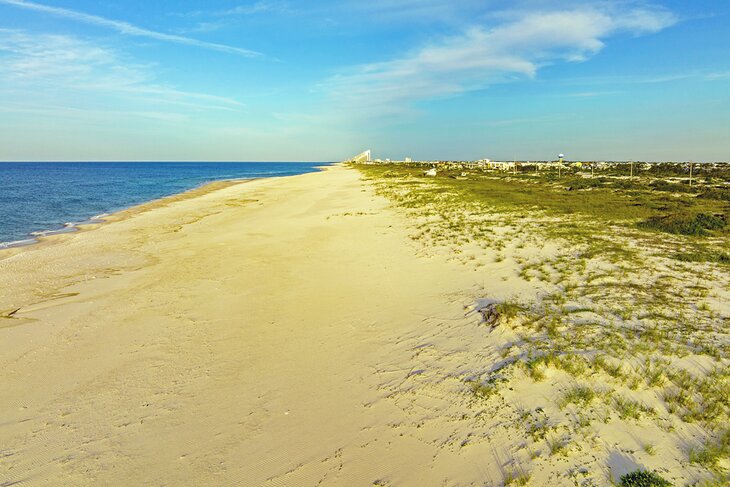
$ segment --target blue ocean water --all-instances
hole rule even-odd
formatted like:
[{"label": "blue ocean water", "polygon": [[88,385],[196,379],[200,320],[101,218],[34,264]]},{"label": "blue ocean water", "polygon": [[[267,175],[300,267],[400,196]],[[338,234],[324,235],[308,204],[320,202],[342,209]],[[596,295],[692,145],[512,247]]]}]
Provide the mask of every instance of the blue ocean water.
[{"label": "blue ocean water", "polygon": [[211,181],[229,179],[244,179],[295,175],[314,171],[323,163],[263,163],[251,162],[229,163],[181,162],[27,162],[17,163],[0,163],[0,247],[29,239],[35,234],[68,228],[68,224],[84,222],[97,215],[116,211],[155,199],[191,189]]}]

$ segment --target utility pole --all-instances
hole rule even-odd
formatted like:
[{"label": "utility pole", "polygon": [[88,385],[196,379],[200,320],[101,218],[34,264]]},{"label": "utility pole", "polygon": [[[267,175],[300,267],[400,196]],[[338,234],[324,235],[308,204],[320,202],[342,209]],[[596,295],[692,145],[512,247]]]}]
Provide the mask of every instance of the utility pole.
[{"label": "utility pole", "polygon": [[632,181],[633,177],[633,161],[630,161],[630,178]]},{"label": "utility pole", "polygon": [[693,175],[693,164],[694,163],[690,162],[689,182],[690,189],[692,187]]},{"label": "utility pole", "polygon": [[593,179],[594,175],[594,165],[595,164],[591,163],[591,179]]}]

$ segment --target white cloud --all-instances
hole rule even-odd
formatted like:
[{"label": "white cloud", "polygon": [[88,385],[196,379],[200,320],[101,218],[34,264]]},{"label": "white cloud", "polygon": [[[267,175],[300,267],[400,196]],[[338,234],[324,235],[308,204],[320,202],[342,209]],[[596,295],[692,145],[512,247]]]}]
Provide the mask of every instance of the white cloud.
[{"label": "white cloud", "polygon": [[216,31],[221,29],[233,27],[240,23],[241,18],[250,17],[267,14],[293,14],[297,12],[287,4],[281,2],[267,1],[260,1],[250,4],[244,4],[222,10],[198,10],[176,15],[180,17],[191,18],[205,18],[206,20],[197,22],[194,26],[177,30],[182,33],[195,33]]},{"label": "white cloud", "polygon": [[[175,106],[198,110],[236,110],[241,108],[241,103],[229,98],[208,94],[184,91],[156,83],[148,66],[126,62],[115,50],[71,36],[50,34],[32,34],[18,30],[0,29],[0,96],[4,93],[13,93],[12,102],[24,101],[37,105],[40,99],[49,101],[49,106],[57,105],[54,100],[80,100],[91,94],[97,95],[111,106],[122,106],[139,101],[149,106]],[[87,96],[79,96],[80,92]]]},{"label": "white cloud", "polygon": [[615,90],[613,91],[602,91],[588,92],[572,93],[564,96],[572,98],[591,98],[607,96],[615,95],[624,93],[621,91]]},{"label": "white cloud", "polygon": [[349,10],[360,15],[370,15],[382,21],[406,21],[411,25],[414,21],[441,22],[461,19],[467,12],[477,12],[485,8],[488,4],[482,0],[452,0],[448,1],[440,0],[371,0],[367,2],[356,0],[345,0],[334,7]]},{"label": "white cloud", "polygon": [[252,4],[241,5],[222,11],[215,13],[218,15],[251,15],[269,12],[288,12],[290,9],[283,4],[278,2],[264,1],[259,1]]},{"label": "white cloud", "polygon": [[111,29],[125,35],[149,38],[161,41],[193,46],[223,52],[250,57],[262,56],[261,52],[215,43],[208,42],[178,35],[163,33],[139,27],[126,22],[114,20],[73,10],[30,2],[23,0],[0,0],[0,4],[4,4],[61,17],[67,18],[75,21]]},{"label": "white cloud", "polygon": [[324,84],[324,88],[333,94],[343,108],[382,110],[400,110],[416,101],[451,96],[506,81],[534,77],[541,67],[558,62],[579,62],[588,59],[603,48],[605,39],[622,32],[637,35],[656,32],[676,23],[675,17],[664,10],[652,10],[645,8],[622,10],[583,7],[552,11],[509,13],[509,19],[492,27],[473,26],[456,35],[448,37],[416,50],[408,55],[394,60],[361,65],[330,79]]},{"label": "white cloud", "polygon": [[723,80],[730,79],[730,71],[725,72],[711,73],[706,76],[708,80],[714,81],[717,80]]}]

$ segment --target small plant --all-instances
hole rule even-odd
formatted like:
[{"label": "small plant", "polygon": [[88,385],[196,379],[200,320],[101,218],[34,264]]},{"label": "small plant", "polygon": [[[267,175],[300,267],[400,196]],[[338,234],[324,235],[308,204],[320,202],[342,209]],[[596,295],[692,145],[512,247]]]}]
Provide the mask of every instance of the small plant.
[{"label": "small plant", "polygon": [[561,401],[561,405],[564,406],[572,403],[580,405],[588,405],[596,396],[595,392],[592,388],[585,386],[580,386],[580,385],[572,388],[565,393]]},{"label": "small plant", "polygon": [[561,439],[557,438],[549,438],[546,440],[551,455],[560,454],[567,455],[567,446],[566,442]]},{"label": "small plant", "polygon": [[615,399],[615,407],[621,419],[639,419],[644,414],[653,414],[654,410],[636,401],[625,398],[619,397]]},{"label": "small plant", "polygon": [[587,366],[587,361],[582,357],[570,353],[560,356],[552,356],[551,359],[550,364],[557,368],[566,372],[575,377],[581,376],[585,374]]},{"label": "small plant", "polygon": [[496,310],[499,314],[501,318],[508,321],[513,319],[519,315],[524,309],[524,307],[518,303],[509,301],[505,301],[496,305]]},{"label": "small plant", "polygon": [[467,382],[470,386],[472,392],[476,398],[484,400],[488,399],[497,392],[496,381],[491,380],[486,383],[484,383],[477,381],[473,381]]},{"label": "small plant", "polygon": [[628,473],[622,476],[619,483],[619,487],[670,487],[672,484],[667,480],[657,474],[656,473],[644,470],[636,470],[636,471]]},{"label": "small plant", "polygon": [[717,469],[720,461],[724,457],[730,456],[730,428],[721,435],[719,441],[715,444],[706,445],[702,448],[697,450],[694,449],[690,451],[690,462],[698,464],[710,469]]},{"label": "small plant", "polygon": [[547,434],[552,428],[549,424],[549,421],[547,416],[541,408],[537,408],[534,413],[528,410],[523,410],[520,417],[521,420],[526,423],[526,432],[530,435],[534,442],[545,439]]},{"label": "small plant", "polygon": [[593,367],[597,369],[601,369],[607,373],[610,376],[617,379],[622,379],[626,376],[624,372],[621,364],[613,364],[606,360],[605,356],[597,356],[593,361]]},{"label": "small plant", "polygon": [[525,472],[522,468],[516,468],[518,469],[511,470],[505,475],[504,482],[504,486],[524,486],[528,485],[531,475],[529,472]]},{"label": "small plant", "polygon": [[543,357],[539,357],[528,360],[525,364],[525,369],[527,373],[535,382],[539,382],[545,379],[545,373],[543,367],[544,361],[540,359]]},{"label": "small plant", "polygon": [[661,368],[655,367],[650,367],[645,372],[646,380],[649,385],[654,387],[663,385],[666,379],[664,373]]}]

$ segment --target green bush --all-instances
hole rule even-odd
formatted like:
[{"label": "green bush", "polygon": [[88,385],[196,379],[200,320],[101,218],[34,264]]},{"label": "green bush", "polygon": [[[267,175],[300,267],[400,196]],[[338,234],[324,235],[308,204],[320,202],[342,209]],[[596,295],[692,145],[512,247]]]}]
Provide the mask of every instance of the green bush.
[{"label": "green bush", "polygon": [[621,477],[619,485],[621,487],[668,487],[672,485],[670,482],[655,473],[644,470],[638,470],[626,474]]},{"label": "green bush", "polygon": [[708,189],[698,196],[698,198],[705,199],[712,199],[726,201],[730,201],[730,190],[726,189]]},{"label": "green bush", "polygon": [[696,191],[694,188],[684,184],[673,183],[663,180],[655,180],[650,183],[651,188],[655,190],[662,191],[677,193],[691,193]]},{"label": "green bush", "polygon": [[639,227],[645,229],[662,231],[668,233],[695,236],[700,236],[707,235],[708,231],[723,229],[727,224],[725,215],[713,215],[700,213],[693,216],[685,214],[675,214],[651,217],[643,222],[639,223]]},{"label": "green bush", "polygon": [[730,264],[730,254],[723,252],[707,252],[700,251],[691,253],[685,252],[678,253],[673,257],[676,259],[683,262],[713,262],[721,264]]}]

